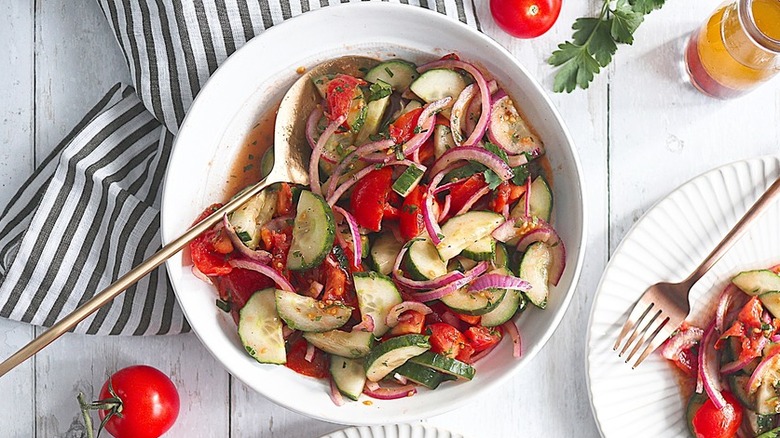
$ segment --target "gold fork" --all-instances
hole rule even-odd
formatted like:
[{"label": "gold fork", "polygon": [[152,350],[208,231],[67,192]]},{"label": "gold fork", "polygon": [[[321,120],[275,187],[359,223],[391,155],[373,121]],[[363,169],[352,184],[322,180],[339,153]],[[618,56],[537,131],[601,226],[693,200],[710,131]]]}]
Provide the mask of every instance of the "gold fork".
[{"label": "gold fork", "polygon": [[772,202],[780,192],[780,176],[764,193],[695,270],[684,280],[678,283],[660,282],[649,287],[635,304],[622,329],[613,348],[616,351],[627,334],[632,333],[618,354],[620,358],[633,345],[625,360],[627,364],[642,347],[647,345],[631,368],[636,368],[648,355],[659,347],[682,323],[690,312],[689,297],[690,289],[746,232],[747,228]]}]

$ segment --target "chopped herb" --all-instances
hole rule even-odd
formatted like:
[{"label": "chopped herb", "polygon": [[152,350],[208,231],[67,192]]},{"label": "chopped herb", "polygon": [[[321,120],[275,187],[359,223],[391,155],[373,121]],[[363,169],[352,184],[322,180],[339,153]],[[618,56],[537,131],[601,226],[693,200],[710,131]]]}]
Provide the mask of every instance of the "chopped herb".
[{"label": "chopped herb", "polygon": [[357,69],[362,73],[367,73],[369,69],[366,67],[361,67]]},{"label": "chopped herb", "polygon": [[378,170],[384,167],[382,163],[378,163],[374,165],[374,167],[377,171]]},{"label": "chopped herb", "polygon": [[221,310],[227,313],[231,312],[231,304],[227,302],[220,299],[216,299],[216,306]]},{"label": "chopped herb", "polygon": [[246,351],[252,356],[255,356],[256,353],[253,347],[246,345],[248,346],[245,346]]},{"label": "chopped herb", "polygon": [[248,172],[249,170],[253,169],[254,165],[253,164],[249,164],[245,166],[244,166],[243,170],[244,172]]},{"label": "chopped herb", "polygon": [[503,182],[499,176],[492,170],[489,169],[484,171],[484,176],[490,190],[494,190]]},{"label": "chopped herb", "polygon": [[397,160],[403,160],[405,156],[404,157],[404,153],[402,149],[402,145],[397,145],[399,146],[395,148],[395,155]]},{"label": "chopped herb", "polygon": [[240,239],[240,240],[244,242],[248,242],[252,240],[252,238],[250,234],[246,231],[241,231],[236,233]]},{"label": "chopped herb", "polygon": [[414,130],[413,128],[413,133],[416,134],[418,134],[428,132],[428,130],[427,129],[423,130],[420,126],[415,126]]},{"label": "chopped herb", "polygon": [[385,70],[388,75],[390,78],[394,77],[394,73],[388,68],[390,67],[385,67]]},{"label": "chopped herb", "polygon": [[411,214],[412,213],[416,212],[418,210],[418,206],[416,205],[403,205],[402,207],[402,211],[406,212]]},{"label": "chopped herb", "polygon": [[[248,158],[249,160],[253,160],[254,159],[254,155],[250,153],[249,155],[248,153]],[[255,141],[254,143],[256,143]]]},{"label": "chopped herb", "polygon": [[343,269],[347,270],[349,266],[349,262],[345,254],[343,249],[338,245],[334,245],[332,251],[333,254],[339,264]]},{"label": "chopped herb", "polygon": [[333,89],[338,93],[342,93],[345,92],[345,89],[341,86],[337,86]]},{"label": "chopped herb", "polygon": [[514,175],[512,179],[512,183],[519,186],[525,184],[526,181],[530,173],[527,164],[524,164],[513,168]]},{"label": "chopped herb", "polygon": [[378,80],[377,82],[373,84],[369,87],[369,91],[368,102],[376,101],[388,96],[392,93],[392,87],[388,84],[382,80]]}]

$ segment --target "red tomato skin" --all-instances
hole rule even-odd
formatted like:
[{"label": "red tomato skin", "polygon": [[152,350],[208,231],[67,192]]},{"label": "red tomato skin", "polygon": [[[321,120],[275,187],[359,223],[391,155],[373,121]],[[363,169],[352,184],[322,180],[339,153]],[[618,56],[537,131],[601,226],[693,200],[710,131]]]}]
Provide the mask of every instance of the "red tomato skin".
[{"label": "red tomato skin", "polygon": [[450,212],[447,216],[451,216],[458,212],[466,203],[472,195],[486,186],[487,186],[482,173],[477,173],[453,186],[450,190],[451,199]]},{"label": "red tomato skin", "polygon": [[[110,377],[111,384],[114,391],[123,402],[122,417],[114,416],[106,422],[105,429],[116,438],[157,438],[170,429],[175,422],[180,410],[180,400],[178,392],[168,376],[155,368],[144,365],[136,365],[119,370]],[[108,381],[103,385],[100,395],[100,399],[109,399]],[[102,421],[109,412],[105,410],[99,410],[99,416]]]},{"label": "red tomato skin", "polygon": [[405,198],[401,207],[399,215],[399,226],[401,237],[405,240],[409,240],[418,236],[425,227],[423,215],[423,201],[425,193],[427,189],[424,185],[418,185]]},{"label": "red tomato skin", "polygon": [[308,376],[321,379],[329,376],[328,363],[327,355],[319,349],[315,349],[315,353],[311,363],[305,359],[307,347],[307,341],[302,337],[287,346],[287,361],[286,366],[296,372]]},{"label": "red tomato skin", "polygon": [[500,331],[495,328],[490,328],[482,326],[471,326],[464,332],[470,346],[474,348],[475,352],[480,352],[496,344],[500,341],[502,336]]},{"label": "red tomato skin", "polygon": [[351,76],[342,74],[337,76],[328,83],[326,94],[327,110],[325,113],[327,118],[332,121],[336,120],[340,117],[348,114],[352,105],[356,87],[364,81]]},{"label": "red tomato skin", "polygon": [[451,358],[456,358],[460,352],[461,348],[466,344],[466,340],[463,335],[456,328],[449,324],[445,323],[435,323],[427,326],[427,331],[431,333],[429,339],[431,346],[431,351]]},{"label": "red tomato skin", "polygon": [[504,31],[517,38],[532,38],[540,36],[549,30],[557,20],[561,10],[562,0],[490,0],[490,11],[495,21]]},{"label": "red tomato skin", "polygon": [[387,335],[384,335],[388,338],[408,334],[422,334],[424,326],[425,317],[422,313],[412,310],[403,313],[399,319],[399,323],[395,327],[391,328]]},{"label": "red tomato skin", "polygon": [[423,108],[416,108],[405,113],[398,117],[388,128],[388,132],[392,140],[397,144],[403,144],[414,136],[414,130],[418,122],[422,109]]},{"label": "red tomato skin", "polygon": [[392,181],[392,170],[389,166],[380,169],[376,169],[370,172],[355,184],[350,200],[350,210],[354,216],[357,223],[361,226],[375,232],[381,230],[381,224],[388,195],[391,189]]},{"label": "red tomato skin", "polygon": [[[228,258],[225,253],[217,250],[215,243],[220,237],[218,231],[210,229],[194,239],[189,245],[190,255],[193,263],[203,274],[213,276],[228,274],[232,269],[228,262]],[[216,203],[206,208],[194,222],[193,224],[197,224],[207,217],[222,206],[222,204]]]},{"label": "red tomato skin", "polygon": [[739,428],[742,421],[743,409],[740,404],[730,392],[724,391],[723,395],[727,403],[722,410],[716,409],[712,401],[708,398],[695,414],[692,421],[694,431],[697,438],[730,438],[735,436]]}]

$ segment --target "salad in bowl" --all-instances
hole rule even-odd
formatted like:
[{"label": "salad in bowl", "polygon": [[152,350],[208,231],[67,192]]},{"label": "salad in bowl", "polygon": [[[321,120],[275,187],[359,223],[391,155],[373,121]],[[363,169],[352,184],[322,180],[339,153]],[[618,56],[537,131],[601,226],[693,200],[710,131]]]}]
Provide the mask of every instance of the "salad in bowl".
[{"label": "salad in bowl", "polygon": [[[389,89],[364,72],[353,72],[332,86],[337,95],[348,96],[351,81],[356,111],[332,128],[343,114],[333,111],[325,95],[332,78],[322,80],[321,115],[301,114],[301,122],[310,121],[312,165],[308,168],[313,186],[275,186],[261,195],[277,200],[273,212],[263,209],[268,232],[259,232],[249,245],[233,243],[230,231],[244,239],[241,210],[228,217],[218,242],[225,245],[216,261],[258,282],[243,296],[247,303],[256,291],[268,291],[258,303],[277,311],[277,289],[294,310],[298,301],[327,307],[332,329],[301,327],[295,311],[269,326],[275,337],[281,324],[284,356],[277,344],[275,361],[287,365],[259,363],[244,344],[258,339],[240,332],[241,303],[219,291],[237,275],[206,275],[213,286],[194,275],[191,250],[168,259],[167,270],[178,302],[201,343],[237,381],[279,405],[305,415],[332,422],[367,425],[409,421],[442,414],[505,384],[539,354],[559,325],[570,302],[583,263],[586,228],[582,176],[576,150],[561,118],[541,87],[511,54],[483,34],[434,12],[398,4],[367,2],[312,11],[275,26],[246,44],[221,65],[197,97],[176,138],[165,181],[161,221],[163,241],[169,241],[190,225],[210,204],[224,202],[261,175],[242,177],[262,168],[263,147],[274,143],[260,129],[302,70],[351,54],[396,64],[386,65],[396,78],[413,66],[413,82],[443,74],[451,87],[446,96],[422,97],[384,77]],[[434,380],[404,376],[390,365],[365,372],[370,356],[350,357],[354,352],[326,353],[321,339],[327,334],[355,339],[362,337],[360,356],[395,338],[408,345],[384,349]],[[540,233],[524,242],[539,251],[540,266],[547,266],[547,292],[534,295],[525,289],[536,280],[518,273],[524,251],[518,249],[527,199],[531,227],[550,227],[549,238]],[[489,131],[492,118],[481,122],[482,133],[469,140],[481,118],[469,118],[480,108],[485,95],[488,108],[513,106],[529,130],[514,143],[511,132]],[[359,402],[329,388],[331,360],[335,355],[363,365],[367,383],[360,389],[360,366],[352,392]],[[460,146],[429,148],[452,127],[453,112],[461,130]],[[441,301],[447,292],[480,297],[481,303],[454,304],[460,312]],[[371,121],[387,96],[375,135],[352,142]],[[554,253],[565,244],[565,268],[555,286]],[[511,318],[503,322],[484,316],[502,303]],[[306,377],[288,367],[294,362],[310,368],[323,378]],[[522,338],[519,358],[515,356],[511,320]],[[434,391],[417,382],[405,392],[396,389],[419,380],[434,386],[439,377],[443,380]],[[435,354],[445,358],[443,366],[417,363]],[[396,398],[387,400],[362,394],[365,388]],[[228,313],[214,306],[216,298],[231,303]],[[453,345],[437,354],[436,337]],[[485,241],[464,253],[476,233]],[[386,145],[370,152],[360,148],[379,141]],[[340,407],[331,400],[332,393],[345,399]],[[331,96],[334,108],[348,101]],[[391,124],[397,140],[404,139],[400,148],[390,134]],[[440,59],[455,51],[460,59]],[[265,271],[232,266],[231,261]],[[426,85],[420,94],[440,88]],[[336,299],[342,282],[345,294]],[[250,345],[256,356],[264,351]]]},{"label": "salad in bowl", "polygon": [[[311,150],[308,187],[281,183],[266,189],[190,244],[193,274],[215,287],[217,307],[232,314],[245,352],[260,363],[283,365],[303,375],[329,380],[331,397],[337,405],[366,396],[385,400],[413,396],[419,386],[432,390],[447,381],[469,381],[477,374],[478,362],[506,337],[513,345],[513,356],[522,356],[521,335],[512,318],[530,307],[545,309],[552,284],[557,286],[566,266],[565,245],[550,222],[553,215],[551,177],[543,143],[499,84],[476,66],[453,54],[420,65],[398,58],[380,61],[357,76],[341,73],[311,78],[322,101],[307,117],[306,138]],[[261,161],[265,164],[274,163],[270,147]],[[204,217],[222,205],[216,203],[203,212]]]}]

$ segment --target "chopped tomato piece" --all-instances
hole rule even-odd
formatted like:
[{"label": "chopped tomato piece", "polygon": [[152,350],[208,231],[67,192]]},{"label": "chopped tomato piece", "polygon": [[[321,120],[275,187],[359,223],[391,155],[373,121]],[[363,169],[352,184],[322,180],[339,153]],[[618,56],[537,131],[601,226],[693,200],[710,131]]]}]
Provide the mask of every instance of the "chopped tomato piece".
[{"label": "chopped tomato piece", "polygon": [[340,74],[331,80],[327,85],[326,96],[327,110],[325,114],[330,121],[334,121],[339,118],[348,114],[352,106],[356,88],[366,82],[349,75]]},{"label": "chopped tomato piece", "polygon": [[726,438],[736,436],[741,424],[743,415],[743,410],[742,406],[732,393],[723,390],[722,394],[727,404],[721,409],[716,408],[711,399],[707,398],[703,405],[697,410],[693,417],[692,422],[693,432],[697,438]]},{"label": "chopped tomato piece", "polygon": [[314,355],[311,361],[307,361],[305,358],[307,347],[307,341],[303,338],[299,338],[287,346],[287,359],[286,366],[294,371],[307,376],[318,378],[325,378],[329,375],[327,354],[316,348]]},{"label": "chopped tomato piece", "polygon": [[[222,251],[218,251],[215,243],[219,241],[221,233],[217,230],[211,229],[203,233],[192,241],[189,245],[190,252],[193,263],[203,274],[211,276],[225,275],[231,272],[232,268],[228,262],[229,258],[224,251],[225,247],[221,246]],[[204,210],[194,223],[198,223],[220,208],[223,204],[213,204]],[[232,244],[228,241],[230,248],[229,254],[232,250]]]},{"label": "chopped tomato piece", "polygon": [[389,337],[399,336],[406,334],[420,334],[423,332],[425,317],[422,313],[412,310],[410,310],[403,313],[399,318],[399,324],[389,330]]},{"label": "chopped tomato piece", "polygon": [[431,351],[452,358],[456,358],[462,348],[466,343],[464,336],[456,328],[449,324],[445,323],[436,323],[428,325],[427,330],[430,334]]},{"label": "chopped tomato piece", "polygon": [[277,201],[276,211],[277,215],[283,216],[289,214],[292,208],[292,192],[291,187],[287,182],[282,182],[279,186]]},{"label": "chopped tomato piece", "polygon": [[455,312],[452,313],[459,319],[465,322],[470,325],[477,325],[479,324],[481,320],[481,316],[475,316],[462,314]]},{"label": "chopped tomato piece", "polygon": [[468,340],[468,343],[473,347],[476,352],[482,351],[496,344],[501,340],[502,335],[499,329],[480,326],[473,326],[466,330],[465,335]]},{"label": "chopped tomato piece", "polygon": [[392,170],[389,166],[382,168],[373,170],[355,184],[350,200],[350,209],[356,220],[359,225],[372,231],[376,232],[380,230],[385,207],[392,183]]},{"label": "chopped tomato piece", "polygon": [[477,173],[453,186],[450,190],[451,199],[450,212],[451,215],[459,211],[475,193],[484,188],[487,184],[482,173]]},{"label": "chopped tomato piece", "polygon": [[434,141],[432,136],[425,141],[419,150],[419,162],[424,165],[428,166],[432,165],[435,160]]},{"label": "chopped tomato piece", "polygon": [[419,117],[423,109],[421,108],[417,108],[400,115],[388,128],[388,132],[392,140],[397,144],[402,144],[406,142],[414,136]]},{"label": "chopped tomato piece", "polygon": [[473,355],[476,351],[472,346],[467,343],[462,345],[460,350],[455,358],[460,361],[467,363],[470,363]]},{"label": "chopped tomato piece", "polygon": [[690,349],[682,350],[674,362],[677,367],[681,370],[687,375],[691,377],[696,377],[698,368],[698,358],[697,354]]},{"label": "chopped tomato piece", "polygon": [[526,186],[518,186],[508,181],[505,181],[500,184],[493,193],[489,205],[492,211],[499,213],[501,213],[506,205],[510,205],[519,199],[526,190]]},{"label": "chopped tomato piece", "polygon": [[761,338],[765,336],[765,331],[773,333],[777,330],[778,326],[777,320],[772,320],[769,324],[762,322],[761,317],[764,309],[758,297],[754,296],[746,303],[740,311],[735,322],[720,338],[715,348],[719,347],[720,341],[724,340],[729,337],[735,337],[740,339],[740,348],[738,360],[746,360],[761,356],[762,354],[761,348],[763,343]]},{"label": "chopped tomato piece", "polygon": [[427,188],[423,185],[419,185],[410,192],[404,200],[400,210],[399,225],[401,236],[404,240],[409,240],[419,235],[425,227],[423,216],[423,201],[425,194]]}]

